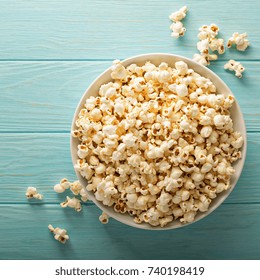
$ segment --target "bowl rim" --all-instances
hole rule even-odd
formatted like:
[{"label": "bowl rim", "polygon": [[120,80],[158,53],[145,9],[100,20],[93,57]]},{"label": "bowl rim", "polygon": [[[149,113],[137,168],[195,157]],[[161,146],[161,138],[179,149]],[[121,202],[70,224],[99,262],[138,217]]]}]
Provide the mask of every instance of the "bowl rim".
[{"label": "bowl rim", "polygon": [[[87,191],[88,194],[93,203],[112,218],[126,225],[140,229],[151,230],[171,230],[185,227],[193,224],[205,218],[219,207],[228,197],[235,187],[242,173],[244,167],[247,151],[247,132],[244,117],[242,111],[236,98],[235,98],[236,110],[240,118],[239,120],[241,129],[239,131],[243,137],[244,143],[241,150],[242,156],[240,160],[240,168],[238,173],[234,173],[237,175],[233,181],[231,187],[225,191],[223,197],[219,198],[215,205],[209,207],[208,211],[204,212],[200,212],[201,216],[196,215],[195,220],[190,223],[179,223],[176,225],[170,223],[165,227],[158,226],[154,227],[147,223],[137,224],[132,221],[131,223],[125,221],[124,216],[125,214],[115,212],[113,208],[103,205],[102,202],[96,200],[93,192]],[[223,80],[215,73],[210,69],[189,58],[183,56],[167,53],[155,52],[157,53],[146,53],[132,56],[121,61],[121,63],[125,66],[132,64],[134,60],[142,59],[149,62],[154,57],[162,57],[161,63],[162,62],[168,63],[163,57],[167,57],[172,58],[177,61],[181,60],[188,64],[190,69],[194,67],[201,69],[201,72],[206,71],[208,76],[211,76],[209,80],[215,79],[226,88],[229,94],[235,97],[231,90]],[[87,88],[80,99],[74,112],[71,127],[72,132],[75,128],[75,122],[82,107],[84,101],[90,96],[97,96],[92,94],[88,94],[89,90],[104,76],[111,72],[111,65],[97,77]],[[78,140],[70,135],[70,148],[71,158],[74,170],[78,179],[82,185],[85,185],[85,180],[78,171],[76,171],[74,167],[75,163],[78,158],[73,149],[74,142]],[[205,76],[205,73],[199,75]],[[197,69],[194,71],[198,72]]]}]

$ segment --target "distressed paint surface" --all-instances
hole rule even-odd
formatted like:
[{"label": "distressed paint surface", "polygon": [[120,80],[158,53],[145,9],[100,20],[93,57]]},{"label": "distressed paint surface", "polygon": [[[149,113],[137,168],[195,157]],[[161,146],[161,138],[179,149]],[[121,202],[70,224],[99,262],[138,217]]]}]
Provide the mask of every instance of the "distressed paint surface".
[{"label": "distressed paint surface", "polygon": [[[260,75],[260,39],[259,22],[260,2],[251,0],[247,1],[194,1],[124,0],[99,1],[81,0],[76,1],[64,0],[58,1],[0,0],[0,204],[0,259],[260,259],[260,117],[259,113],[260,99],[259,89]],[[76,179],[70,157],[69,142],[71,121],[77,104],[81,96],[90,83],[102,72],[109,67],[115,58],[123,59],[130,56],[150,52],[168,52],[190,57],[197,52],[196,46],[198,29],[203,24],[217,23],[221,29],[220,36],[226,40],[235,32],[247,32],[252,46],[245,52],[239,52],[234,49],[229,50],[210,66],[227,84],[236,96],[244,115],[248,133],[248,151],[245,166],[239,182],[224,204],[206,218],[190,226],[171,231],[150,232],[128,227],[111,219],[110,224],[102,225],[98,219],[101,211],[92,203],[85,203],[82,213],[77,213],[70,209],[62,209],[59,204],[67,194],[55,194],[52,188],[61,178],[66,177],[70,180]],[[190,8],[184,23],[187,30],[186,36],[178,40],[171,39],[169,14],[185,4]],[[49,223],[67,229],[71,239],[65,246],[54,240],[47,227]],[[237,79],[232,73],[224,71],[223,65],[230,58],[240,60],[246,69],[241,80]],[[44,196],[44,201],[26,201],[25,192],[28,185],[36,186]]]}]

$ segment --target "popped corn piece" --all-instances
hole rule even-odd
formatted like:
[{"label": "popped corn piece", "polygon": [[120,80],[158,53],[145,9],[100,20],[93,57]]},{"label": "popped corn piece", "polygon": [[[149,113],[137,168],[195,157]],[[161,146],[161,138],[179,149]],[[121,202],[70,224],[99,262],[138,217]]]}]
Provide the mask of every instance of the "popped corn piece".
[{"label": "popped corn piece", "polygon": [[176,90],[177,94],[181,97],[184,97],[188,95],[188,89],[186,85],[185,84],[181,84],[176,86]]},{"label": "popped corn piece", "polygon": [[99,217],[99,221],[104,224],[107,224],[109,221],[109,215],[108,217],[107,213],[103,212],[102,213]]},{"label": "popped corn piece", "polygon": [[229,38],[227,45],[228,48],[232,47],[233,43],[234,45],[235,43],[237,50],[241,51],[245,51],[250,44],[247,38],[247,33],[238,34],[240,33],[236,32],[234,32],[236,33],[233,33],[232,37]]},{"label": "popped corn piece", "polygon": [[64,208],[69,207],[74,209],[75,211],[80,212],[82,209],[80,200],[75,197],[71,198],[68,196],[67,196],[65,201],[61,203],[60,204],[62,208]]},{"label": "popped corn piece", "polygon": [[203,40],[202,40],[197,43],[197,48],[200,52],[202,54],[207,54],[209,49],[209,39],[207,38]]},{"label": "popped corn piece", "polygon": [[223,54],[225,52],[224,41],[222,38],[214,38],[210,40],[209,44],[209,48],[213,51],[218,51],[219,54]]},{"label": "popped corn piece", "polygon": [[83,159],[87,157],[89,152],[89,150],[87,146],[85,145],[78,145],[78,149],[77,154],[79,158]]},{"label": "popped corn piece", "polygon": [[60,183],[55,185],[54,187],[54,191],[58,193],[62,193],[63,192],[67,189],[71,187],[71,183],[65,178],[64,178],[60,180]]},{"label": "popped corn piece", "polygon": [[242,73],[243,73],[245,69],[241,63],[234,60],[230,60],[224,65],[224,69],[227,69],[231,71],[235,71],[235,75],[239,78],[242,78]]},{"label": "popped corn piece", "polygon": [[198,53],[194,54],[193,59],[194,61],[203,65],[203,66],[207,66],[208,64],[208,62],[205,55],[197,54]]},{"label": "popped corn piece", "polygon": [[68,239],[69,241],[69,237],[66,230],[64,229],[60,229],[59,227],[55,228],[50,224],[49,223],[48,228],[54,235],[54,238],[58,241],[64,244],[65,244]]},{"label": "popped corn piece", "polygon": [[34,187],[28,187],[26,193],[26,195],[27,199],[31,199],[33,198],[41,200],[43,199],[43,195],[39,194],[36,188]]},{"label": "popped corn piece", "polygon": [[179,11],[174,12],[169,16],[170,20],[174,21],[175,22],[180,21],[186,17],[187,10],[187,6],[183,6],[183,7],[178,10]]},{"label": "popped corn piece", "polygon": [[183,26],[182,22],[178,21],[177,22],[173,22],[170,27],[171,31],[172,29],[171,37],[177,38],[184,36],[185,32],[186,32],[186,28]]},{"label": "popped corn piece", "polygon": [[120,60],[116,60],[113,62],[113,66],[111,68],[112,72],[111,73],[111,77],[116,80],[118,79],[119,80],[123,80],[125,79],[127,75],[127,71],[123,65],[121,64]]},{"label": "popped corn piece", "polygon": [[180,222],[185,223],[189,223],[193,222],[196,215],[196,211],[191,211],[183,214],[183,218],[180,219]]},{"label": "popped corn piece", "polygon": [[179,38],[180,36],[184,36],[186,29],[183,25],[181,21],[182,19],[186,17],[187,9],[187,7],[185,6],[180,9],[180,10],[173,13],[168,17],[173,21],[173,22],[170,27],[170,28],[172,31],[171,36],[175,38]]},{"label": "popped corn piece", "polygon": [[200,41],[197,44],[197,48],[200,52],[200,54],[194,54],[193,59],[195,61],[205,66],[210,65],[210,60],[215,60],[219,57],[215,54],[210,52],[211,50],[212,52],[216,51],[220,54],[221,54],[225,53],[224,40],[220,38],[215,38],[218,34],[219,30],[218,26],[214,24],[209,25],[211,26],[203,25],[203,26],[199,28],[200,33],[199,31],[198,37]]},{"label": "popped corn piece", "polygon": [[[197,213],[208,211],[212,200],[216,198],[218,194],[230,188],[230,179],[235,171],[231,164],[240,158],[243,139],[240,133],[233,131],[233,125],[229,109],[234,104],[234,97],[230,95],[226,97],[220,93],[216,94],[216,86],[208,79],[189,69],[187,64],[181,61],[175,62],[175,67],[171,67],[166,63],[162,62],[158,67],[149,62],[142,66],[133,64],[127,67],[121,67],[118,60],[114,68],[116,75],[112,70],[113,81],[101,87],[98,96],[86,102],[91,109],[83,108],[76,123],[77,129],[71,134],[79,139],[78,154],[79,158],[74,167],[90,183],[84,188],[76,184],[72,187],[74,195],[81,194],[81,200],[87,199],[87,191],[92,191],[96,199],[119,213],[127,213],[132,216],[135,223],[147,223],[153,226],[163,226],[177,219],[182,223],[189,223],[194,221]],[[218,27],[212,25],[208,27],[202,27],[200,36],[206,43],[198,44],[202,53],[194,56],[199,60],[203,60],[206,66],[210,60],[218,58],[216,54],[210,53],[213,49],[221,53],[222,40],[214,37],[218,34]],[[76,198],[67,198],[61,206],[81,209],[80,201]],[[96,109],[100,110],[102,118],[90,116],[90,112]]]},{"label": "popped corn piece", "polygon": [[195,61],[203,65],[204,66],[210,65],[210,61],[213,60],[217,60],[218,56],[216,54],[212,54],[206,53],[208,54],[203,53],[201,54],[194,54],[193,59]]},{"label": "popped corn piece", "polygon": [[203,138],[207,138],[211,135],[212,131],[213,130],[211,126],[203,126],[203,128],[202,128],[200,133]]},{"label": "popped corn piece", "polygon": [[102,118],[102,114],[100,110],[101,109],[95,108],[92,110],[91,109],[90,116],[92,119],[92,120],[97,121],[98,121]]},{"label": "popped corn piece", "polygon": [[215,24],[210,24],[209,26],[205,25],[203,25],[203,26],[199,28],[199,32],[200,31],[198,35],[199,40],[203,40],[207,38],[214,38],[218,35],[219,29],[217,25]]},{"label": "popped corn piece", "polygon": [[81,199],[83,202],[87,202],[89,199],[89,197],[87,191],[85,187],[81,187],[83,188],[81,189],[79,194],[80,194]]},{"label": "popped corn piece", "polygon": [[83,187],[80,183],[79,181],[74,181],[74,182],[70,184],[70,189],[73,194],[76,195],[80,194],[81,191]]}]

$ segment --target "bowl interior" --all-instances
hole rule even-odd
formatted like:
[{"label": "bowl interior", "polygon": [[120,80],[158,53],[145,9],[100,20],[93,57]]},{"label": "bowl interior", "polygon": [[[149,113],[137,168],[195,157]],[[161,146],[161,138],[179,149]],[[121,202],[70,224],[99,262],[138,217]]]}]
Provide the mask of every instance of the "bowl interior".
[{"label": "bowl interior", "polygon": [[[166,62],[169,66],[174,67],[175,62],[182,60],[191,68],[196,72],[212,81],[217,88],[217,92],[226,95],[233,94],[226,84],[213,72],[209,69],[187,58],[171,54],[159,53],[154,53],[150,54],[146,54],[133,57],[127,59],[122,62],[125,67],[133,63],[142,66],[147,61],[149,61],[157,66],[162,62]],[[244,144],[241,150],[242,154],[242,158],[234,163],[233,166],[236,171],[231,180],[231,185],[230,189],[219,194],[212,202],[207,212],[199,213],[197,214],[193,223],[208,215],[218,207],[228,196],[234,188],[236,183],[238,180],[242,171],[246,155],[246,148],[247,144],[246,137],[246,129],[242,113],[236,100],[230,111],[234,125],[234,129],[240,132],[244,139]],[[178,228],[192,223],[183,224],[178,221],[173,221],[163,228],[159,227],[153,227],[146,223],[140,224],[133,223],[133,218],[129,215],[115,212],[112,207],[108,207],[102,204],[102,202],[96,200],[94,195],[92,192],[88,192],[90,198],[101,210],[105,212],[111,217],[121,222],[134,227],[152,230],[162,230]],[[76,109],[72,124],[72,130],[76,129],[75,122],[81,109],[82,109],[86,99],[91,96],[97,96],[99,91],[100,86],[111,81],[112,80],[110,76],[111,70],[108,69],[100,75],[88,88],[83,95]],[[77,147],[79,143],[78,139],[71,137],[71,154],[73,165],[75,164],[78,158],[77,155]],[[87,180],[81,176],[79,172],[75,171],[80,182],[85,186],[87,185]]]}]

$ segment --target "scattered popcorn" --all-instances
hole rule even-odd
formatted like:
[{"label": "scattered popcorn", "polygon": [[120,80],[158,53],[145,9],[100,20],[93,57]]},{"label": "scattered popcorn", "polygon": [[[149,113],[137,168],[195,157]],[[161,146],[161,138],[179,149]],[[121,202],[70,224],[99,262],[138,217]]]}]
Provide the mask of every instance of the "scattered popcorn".
[{"label": "scattered popcorn", "polygon": [[180,21],[186,17],[187,10],[187,6],[183,6],[181,9],[175,12],[174,12],[169,16],[170,20],[174,21],[175,22]]},{"label": "scattered popcorn", "polygon": [[199,40],[209,39],[213,39],[217,36],[219,31],[219,27],[215,24],[212,24],[208,26],[207,25],[203,25],[202,27],[199,28],[200,33],[199,31],[198,35]]},{"label": "scattered popcorn", "polygon": [[70,184],[70,188],[71,192],[75,195],[79,195],[83,187],[80,183],[79,181],[76,181]]},{"label": "scattered popcorn", "polygon": [[66,178],[63,178],[60,182],[60,183],[55,185],[54,187],[54,191],[58,193],[62,193],[63,192],[67,189],[70,188],[71,184]]},{"label": "scattered popcorn", "polygon": [[220,38],[215,38],[218,34],[219,30],[218,26],[214,24],[208,25],[210,26],[205,25],[199,28],[200,33],[199,31],[198,37],[200,41],[197,44],[197,48],[200,52],[200,54],[194,54],[193,59],[195,61],[205,66],[210,65],[210,61],[212,60],[216,60],[218,58],[217,54],[211,53],[212,52],[217,51],[219,55],[225,52],[224,41],[224,40]]},{"label": "scattered popcorn", "polygon": [[186,28],[183,26],[182,22],[178,21],[179,22],[175,22],[171,24],[170,28],[172,31],[171,36],[175,38],[179,38],[180,36],[184,36],[185,32],[186,32]]},{"label": "scattered popcorn", "polygon": [[33,198],[41,200],[43,199],[43,195],[39,194],[36,188],[34,187],[28,187],[26,193],[26,195],[27,199],[31,199]]},{"label": "scattered popcorn", "polygon": [[67,236],[67,231],[64,229],[60,229],[59,227],[55,228],[50,224],[51,225],[48,225],[49,230],[54,234],[54,238],[58,241],[64,244],[66,243],[66,242],[69,238],[68,234]]},{"label": "scattered popcorn", "polygon": [[60,204],[62,208],[71,207],[69,208],[74,208],[75,211],[80,212],[82,209],[80,200],[75,197],[71,198],[68,196],[67,196],[65,201],[61,203]]},{"label": "scattered popcorn", "polygon": [[[240,149],[243,144],[243,138],[239,132],[234,131],[232,121],[229,110],[235,101],[233,95],[226,96],[217,90],[215,85],[208,79],[189,69],[187,64],[182,61],[175,62],[175,67],[171,67],[165,62],[157,66],[147,61],[142,67],[132,64],[126,68],[118,60],[111,69],[112,81],[100,87],[99,94],[95,97],[88,98],[76,121],[76,130],[71,133],[81,142],[77,149],[88,150],[87,155],[78,153],[79,158],[74,166],[75,170],[88,180],[88,184],[85,190],[75,187],[74,193],[92,191],[96,199],[119,213],[128,213],[136,223],[147,223],[153,226],[159,226],[163,227],[175,220],[185,223],[193,222],[198,212],[206,212],[218,194],[230,188],[230,179],[235,169],[230,165],[241,157]],[[204,40],[208,38],[214,39],[218,32],[218,28],[214,25],[201,29],[200,37]],[[68,198],[61,206],[80,209],[80,200]],[[205,56],[199,53],[197,59],[207,61],[216,58],[216,55],[205,52]],[[101,222],[108,222],[108,218],[104,212],[100,217]],[[99,117],[94,117],[97,111]]]},{"label": "scattered popcorn", "polygon": [[107,224],[109,221],[109,216],[104,212],[102,212],[102,213],[99,217],[100,222],[104,224]]},{"label": "scattered popcorn", "polygon": [[239,78],[242,78],[242,73],[244,72],[245,68],[243,67],[241,63],[234,60],[230,60],[224,65],[224,69],[227,69],[231,71],[235,71],[235,75]]},{"label": "scattered popcorn", "polygon": [[208,64],[208,58],[207,60],[205,55],[197,54],[198,53],[194,54],[193,59],[194,61],[199,63],[205,66],[209,65]]},{"label": "scattered popcorn", "polygon": [[87,202],[89,199],[87,191],[85,187],[81,187],[83,188],[81,189],[79,195],[80,193],[81,199],[83,202]]},{"label": "scattered popcorn", "polygon": [[181,21],[183,19],[186,17],[187,9],[187,7],[185,6],[178,11],[172,13],[169,17],[173,22],[170,27],[170,28],[172,31],[171,36],[175,38],[179,38],[180,36],[184,36],[186,29],[183,25]]},{"label": "scattered popcorn", "polygon": [[223,54],[225,51],[224,44],[224,40],[220,38],[215,38],[211,39],[209,43],[209,47],[212,51],[216,51],[220,54]]},{"label": "scattered popcorn", "polygon": [[[66,189],[70,189],[71,192],[75,195],[79,195],[81,200],[84,202],[88,201],[89,198],[88,197],[87,192],[85,187],[81,185],[79,181],[70,182],[65,178],[63,178],[60,182],[60,183],[55,185],[54,187],[54,191],[58,193],[63,193]],[[81,149],[82,144],[77,147],[79,148],[77,149]],[[96,172],[98,172],[98,167],[99,167],[100,170],[100,166],[99,166],[96,168]],[[79,156],[78,154],[79,158],[82,158]]]},{"label": "scattered popcorn", "polygon": [[237,32],[236,31],[228,41],[227,46],[229,49],[234,43],[236,46],[237,50],[241,51],[245,51],[250,44],[247,38],[247,33],[240,34]]}]

